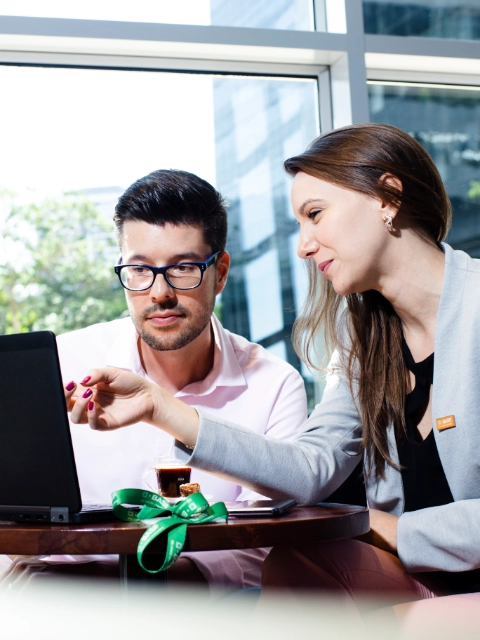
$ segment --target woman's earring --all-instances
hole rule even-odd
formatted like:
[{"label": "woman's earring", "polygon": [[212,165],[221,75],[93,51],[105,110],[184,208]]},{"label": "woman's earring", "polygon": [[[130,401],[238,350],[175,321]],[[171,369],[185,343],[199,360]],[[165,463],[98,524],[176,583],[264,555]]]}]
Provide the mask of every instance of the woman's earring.
[{"label": "woman's earring", "polygon": [[386,230],[389,232],[395,232],[395,228],[393,226],[392,217],[391,215],[387,215],[383,217],[383,218],[385,225]]}]

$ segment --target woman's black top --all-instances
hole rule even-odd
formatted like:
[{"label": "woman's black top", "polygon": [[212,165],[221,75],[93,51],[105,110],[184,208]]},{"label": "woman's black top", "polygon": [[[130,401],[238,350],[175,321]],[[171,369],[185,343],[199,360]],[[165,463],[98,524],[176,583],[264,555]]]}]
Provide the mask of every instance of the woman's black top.
[{"label": "woman's black top", "polygon": [[402,473],[405,502],[405,511],[414,511],[420,509],[447,504],[454,501],[439,457],[434,436],[433,429],[423,441],[417,427],[428,405],[430,394],[430,389],[433,382],[434,353],[418,364],[414,360],[405,341],[404,350],[407,368],[415,375],[415,388],[406,396],[405,414],[407,433],[406,438],[401,439],[398,445],[398,450]]},{"label": "woman's black top", "polygon": [[[427,408],[430,396],[430,388],[433,383],[434,353],[421,362],[415,362],[405,341],[403,345],[407,368],[415,375],[415,387],[406,397],[405,407],[406,437],[399,438],[397,445],[402,475],[406,512],[447,504],[454,501],[436,446],[433,429],[423,441],[417,428]],[[480,591],[480,569],[466,572],[456,573],[439,572],[435,574],[445,586],[446,591],[457,592]]]}]

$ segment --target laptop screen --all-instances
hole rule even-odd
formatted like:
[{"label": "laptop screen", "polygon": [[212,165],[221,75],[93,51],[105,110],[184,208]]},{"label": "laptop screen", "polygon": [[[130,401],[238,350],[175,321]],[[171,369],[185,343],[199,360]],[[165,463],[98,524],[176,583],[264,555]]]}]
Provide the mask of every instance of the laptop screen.
[{"label": "laptop screen", "polygon": [[62,385],[54,335],[49,332],[36,333],[10,336],[0,336],[0,505],[28,506],[67,507],[72,511],[81,510],[81,502]]}]

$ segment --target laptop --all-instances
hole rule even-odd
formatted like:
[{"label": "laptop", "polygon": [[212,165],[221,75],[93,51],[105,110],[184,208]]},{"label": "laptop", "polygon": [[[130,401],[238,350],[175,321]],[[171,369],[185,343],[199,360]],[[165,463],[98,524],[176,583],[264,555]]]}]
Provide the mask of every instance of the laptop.
[{"label": "laptop", "polygon": [[48,523],[60,524],[104,522],[116,520],[111,505],[83,505],[80,492],[58,357],[55,335],[46,331],[0,336],[0,521]]}]

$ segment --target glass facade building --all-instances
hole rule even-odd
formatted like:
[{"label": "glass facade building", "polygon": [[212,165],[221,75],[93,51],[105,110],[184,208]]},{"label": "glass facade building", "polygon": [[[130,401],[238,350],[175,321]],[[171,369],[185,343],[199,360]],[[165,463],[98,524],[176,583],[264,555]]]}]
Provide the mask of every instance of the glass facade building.
[{"label": "glass facade building", "polygon": [[[305,274],[296,256],[297,225],[291,211],[289,199],[290,181],[283,169],[283,162],[286,158],[302,152],[319,131],[318,106],[317,102],[318,88],[316,79],[296,79],[232,78],[224,77],[214,79],[215,135],[217,186],[229,203],[229,237],[227,247],[232,257],[232,266],[227,284],[222,296],[222,320],[226,328],[264,346],[299,369],[301,365],[290,340],[293,323],[302,303],[306,288]],[[284,0],[274,3],[234,3],[229,0],[213,0],[211,7],[211,24],[232,24],[262,28],[311,29],[313,25],[312,3]],[[310,399],[314,398],[313,379],[307,370],[302,368]]]},{"label": "glass facade building", "polygon": [[480,133],[479,129],[480,115],[480,88],[454,88],[447,86],[441,87],[417,84],[369,82],[369,89],[371,116],[372,121],[391,124],[405,130],[422,144],[434,160],[446,186],[453,207],[453,223],[447,241],[455,247],[466,251],[474,257],[480,257]]},{"label": "glass facade building", "polygon": [[197,174],[214,184],[229,202],[229,248],[233,267],[219,307],[225,327],[261,344],[300,370],[306,380],[311,405],[321,392],[321,381],[304,370],[289,341],[292,325],[307,292],[303,263],[296,256],[298,233],[289,202],[289,179],[283,169],[283,160],[302,151],[318,133],[352,123],[369,121],[390,123],[412,134],[430,152],[440,171],[453,204],[453,225],[447,241],[480,258],[480,144],[478,131],[480,95],[480,3],[476,0],[311,0],[138,0],[135,4],[110,0],[85,0],[81,3],[53,0],[0,0],[0,77],[4,98],[0,103],[0,225],[6,193],[22,202],[73,192],[85,195],[104,218],[111,218],[115,198],[136,179],[158,168],[181,168]]},{"label": "glass facade building", "polygon": [[210,0],[211,24],[222,26],[239,26],[243,27],[308,31],[314,29],[313,0],[277,0],[273,2],[269,0],[243,0],[239,2],[235,0]]},{"label": "glass facade building", "polygon": [[419,36],[441,38],[452,38],[472,40],[480,39],[480,3],[476,0],[364,0],[364,21],[366,33],[405,36]]},{"label": "glass facade building", "polygon": [[314,80],[295,80],[216,78],[214,84],[216,165],[217,169],[217,186],[229,202],[229,237],[227,246],[232,258],[232,266],[227,284],[222,296],[222,321],[227,328],[265,346],[298,368],[300,364],[290,341],[291,329],[305,289],[304,274],[295,255],[296,248],[297,224],[292,214],[289,199],[289,179],[283,169],[283,159],[302,152],[318,131],[317,86]]}]

